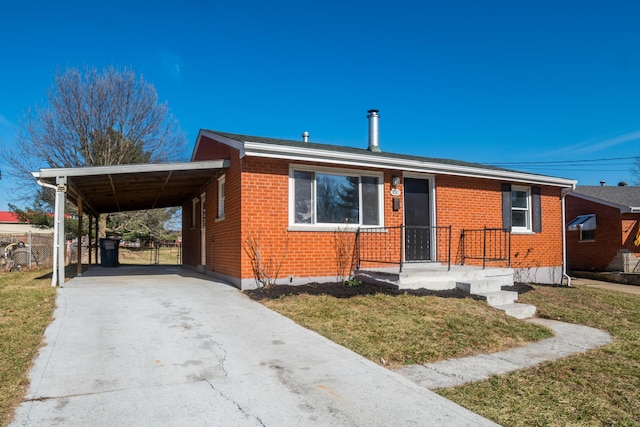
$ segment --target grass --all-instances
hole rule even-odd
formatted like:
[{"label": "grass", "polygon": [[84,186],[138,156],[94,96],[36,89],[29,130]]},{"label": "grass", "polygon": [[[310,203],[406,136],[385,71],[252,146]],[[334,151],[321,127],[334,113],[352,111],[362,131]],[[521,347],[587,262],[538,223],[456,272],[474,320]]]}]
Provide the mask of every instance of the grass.
[{"label": "grass", "polygon": [[[539,316],[590,326],[609,331],[614,337],[614,343],[601,348],[505,375],[492,377],[486,381],[453,388],[436,390],[444,396],[504,426],[552,426],[556,425],[631,426],[640,424],[640,296],[589,288],[566,288],[534,286],[532,291],[520,295],[520,301],[537,305]],[[547,336],[547,331],[526,323],[512,319],[478,301],[467,299],[447,299],[435,297],[372,295],[338,299],[328,296],[297,295],[262,302],[269,307],[376,362],[394,366],[497,351]]]},{"label": "grass", "polygon": [[461,357],[506,349],[551,336],[551,332],[546,328],[507,317],[503,313],[471,299],[442,298],[433,296],[398,295],[394,296],[382,294],[357,296],[349,298],[337,298],[325,295],[313,296],[305,294],[262,302],[269,307],[336,342],[378,363],[393,367],[406,364],[423,363],[454,357]]},{"label": "grass", "polygon": [[41,343],[44,330],[49,323],[54,309],[56,292],[51,286],[50,276],[50,269],[7,273],[0,274],[0,425],[7,425],[14,409],[28,386],[27,372],[36,353]]}]

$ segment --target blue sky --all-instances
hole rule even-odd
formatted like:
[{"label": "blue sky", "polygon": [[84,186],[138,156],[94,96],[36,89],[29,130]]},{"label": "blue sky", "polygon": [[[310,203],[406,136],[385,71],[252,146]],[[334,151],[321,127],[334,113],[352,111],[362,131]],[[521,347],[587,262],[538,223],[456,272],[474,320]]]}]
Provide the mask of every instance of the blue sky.
[{"label": "blue sky", "polygon": [[[193,0],[144,2],[115,0],[108,2],[67,1],[55,2],[37,0],[29,2],[5,1],[0,7],[2,45],[0,75],[0,144],[11,145],[20,115],[31,106],[42,103],[56,71],[71,67],[129,67],[154,84],[187,135],[190,150],[183,155],[187,160],[199,128],[299,140],[303,131],[310,131],[310,141],[366,148],[367,142],[367,109],[380,109],[380,143],[383,151],[497,164],[510,168],[576,179],[583,185],[614,184],[622,180],[634,182],[631,157],[639,156],[640,140],[640,1],[458,1],[454,0],[377,2],[361,1],[233,1]],[[7,176],[7,165],[0,164],[4,176],[0,183],[0,210],[5,210],[15,184]]]}]

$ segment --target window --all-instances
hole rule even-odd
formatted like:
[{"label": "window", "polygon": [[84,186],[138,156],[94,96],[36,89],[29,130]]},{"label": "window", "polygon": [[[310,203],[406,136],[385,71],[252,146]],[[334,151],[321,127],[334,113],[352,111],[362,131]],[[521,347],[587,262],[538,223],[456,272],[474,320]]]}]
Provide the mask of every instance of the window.
[{"label": "window", "polygon": [[516,233],[521,232],[542,232],[541,207],[541,188],[536,186],[531,187],[519,186],[513,186],[510,184],[502,184],[502,200],[503,228],[504,228]]},{"label": "window", "polygon": [[512,226],[512,230],[517,231],[531,231],[530,222],[530,190],[526,187],[517,187],[513,186],[511,193],[511,206]]},{"label": "window", "polygon": [[223,219],[225,215],[225,177],[223,174],[218,180],[218,212],[217,219]]},{"label": "window", "polygon": [[579,241],[595,241],[596,219],[595,214],[587,214],[585,215],[580,215],[575,218],[570,222],[568,223],[567,228],[570,231],[579,231]]},{"label": "window", "polygon": [[300,170],[292,170],[292,203],[290,207],[290,222],[295,225],[314,224],[339,225],[345,224],[364,225],[379,225],[383,222],[381,216],[382,196],[381,186],[382,182],[382,175],[361,175],[357,172],[328,170],[324,171]]}]

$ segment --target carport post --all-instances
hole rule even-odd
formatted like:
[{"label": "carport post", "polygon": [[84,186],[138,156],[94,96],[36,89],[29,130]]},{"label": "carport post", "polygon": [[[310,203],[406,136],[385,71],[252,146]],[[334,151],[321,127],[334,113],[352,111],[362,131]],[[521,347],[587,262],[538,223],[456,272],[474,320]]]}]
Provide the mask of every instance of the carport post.
[{"label": "carport post", "polygon": [[58,269],[58,275],[57,280],[58,286],[63,286],[65,279],[65,231],[64,224],[65,214],[64,210],[65,204],[66,180],[66,176],[58,176],[56,182],[57,182],[55,202],[55,212],[56,220],[55,229],[57,229],[57,251],[58,261],[57,265]]},{"label": "carport post", "polygon": [[83,217],[83,202],[82,198],[78,197],[77,201],[78,215],[77,240],[77,275],[78,277],[82,276],[82,243],[81,239],[82,235]]}]

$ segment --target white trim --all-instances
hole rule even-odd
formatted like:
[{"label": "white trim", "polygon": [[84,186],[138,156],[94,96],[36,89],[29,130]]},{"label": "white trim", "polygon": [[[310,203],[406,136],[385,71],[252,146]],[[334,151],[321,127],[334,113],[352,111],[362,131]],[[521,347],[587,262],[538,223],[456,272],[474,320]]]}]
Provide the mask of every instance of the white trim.
[{"label": "white trim", "polygon": [[[404,184],[404,178],[425,179],[429,181],[430,210],[430,223],[429,225],[433,227],[437,224],[436,211],[437,213],[436,204],[437,203],[436,196],[436,190],[435,175],[422,173],[408,172],[403,172],[402,177]],[[403,190],[402,198],[403,208],[404,213],[404,192]],[[404,215],[403,217],[403,224],[404,222]]]},{"label": "white trim", "polygon": [[[377,171],[312,166],[292,163],[289,164],[288,197],[288,211],[289,225],[288,229],[292,231],[334,231],[339,228],[355,228],[380,227],[385,225],[384,204],[385,197],[384,190],[384,173]],[[303,171],[324,174],[347,176],[357,176],[359,179],[359,224],[339,224],[317,223],[314,215],[314,223],[295,223],[295,184],[294,171]],[[375,225],[362,225],[362,204],[361,177],[374,177],[378,179],[378,201],[379,223]],[[315,184],[312,198],[315,199]]]},{"label": "white trim", "polygon": [[[403,191],[402,195],[403,225],[406,225],[406,221],[405,212],[406,214],[405,203],[404,180],[406,178],[427,180],[429,187],[429,220],[429,226],[433,227],[437,224],[436,215],[436,193],[435,176],[431,174],[408,172],[403,172],[402,177]],[[433,244],[430,244],[430,257],[432,261],[437,259],[437,245]],[[406,246],[403,250],[403,257],[406,257]],[[433,235],[429,236],[432,243],[434,240]],[[433,233],[433,228],[431,234]]]},{"label": "white trim", "polygon": [[441,163],[429,162],[425,160],[402,159],[386,157],[378,154],[374,155],[341,152],[319,149],[311,149],[286,145],[273,145],[246,141],[244,144],[245,154],[249,156],[286,159],[296,161],[302,161],[350,166],[362,166],[370,168],[392,169],[418,173],[439,174],[506,180],[513,182],[559,186],[573,189],[578,182],[574,180],[526,173],[517,171],[486,169],[478,167]]},{"label": "white trim", "polygon": [[230,165],[230,160],[215,160],[213,161],[185,162],[173,163],[162,163],[154,164],[148,163],[110,166],[76,167],[78,168],[52,168],[42,169],[38,172],[32,172],[33,176],[37,178],[52,178],[60,176],[70,177],[79,176],[88,176],[118,174],[125,174],[129,173],[133,174],[158,172],[184,171],[228,168]]}]

